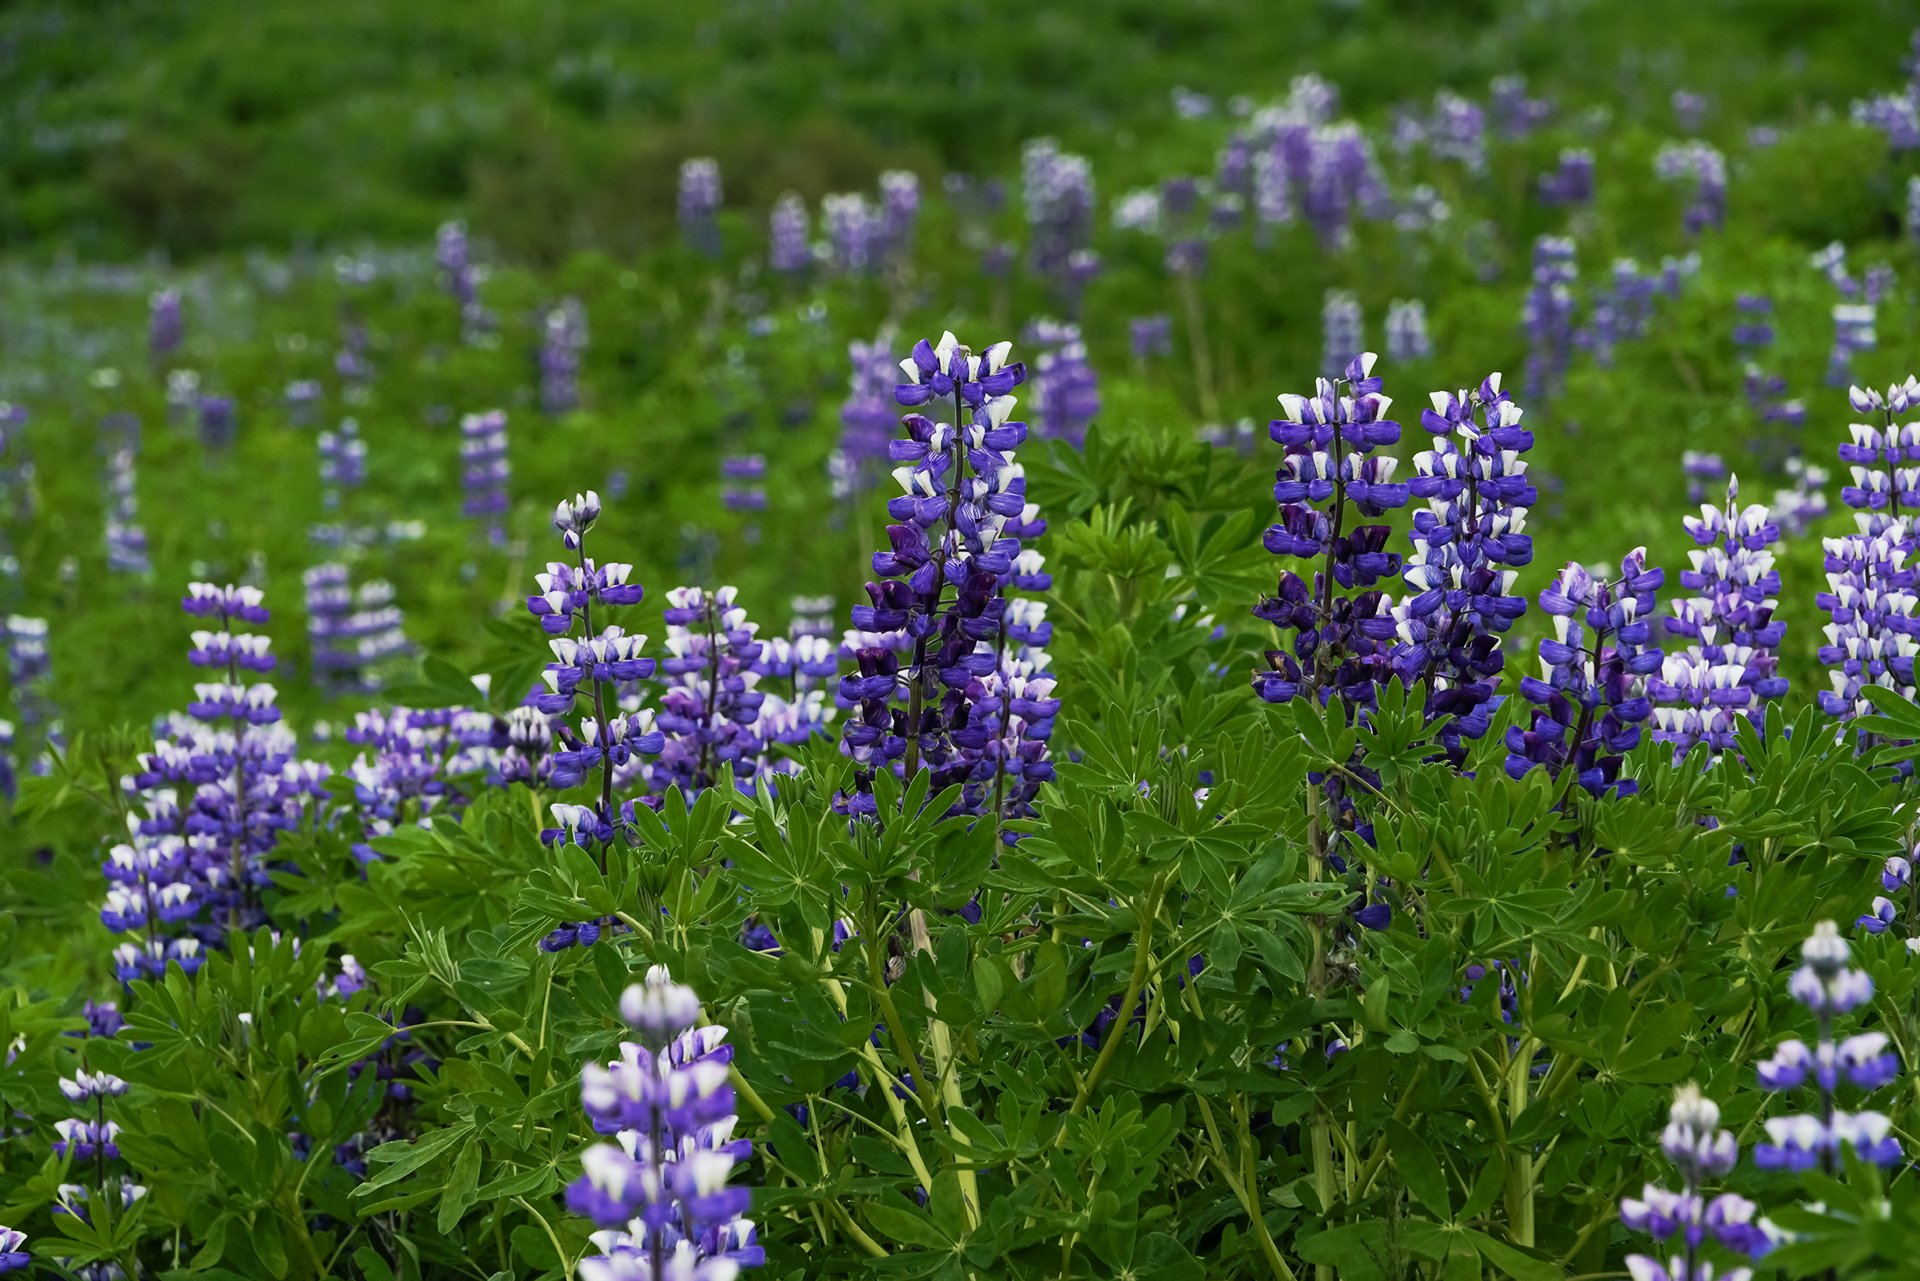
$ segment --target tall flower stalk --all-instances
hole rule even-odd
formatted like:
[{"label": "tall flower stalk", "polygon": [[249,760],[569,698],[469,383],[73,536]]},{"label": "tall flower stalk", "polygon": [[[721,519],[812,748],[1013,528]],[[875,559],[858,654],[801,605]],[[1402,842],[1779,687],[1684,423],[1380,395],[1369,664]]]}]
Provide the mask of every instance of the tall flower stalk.
[{"label": "tall flower stalk", "polygon": [[1368,634],[1399,642],[1391,659],[1394,673],[1409,685],[1425,689],[1429,719],[1441,720],[1440,741],[1457,765],[1464,760],[1463,740],[1483,737],[1499,701],[1497,689],[1505,662],[1501,638],[1526,610],[1526,599],[1512,592],[1517,570],[1532,561],[1532,540],[1525,532],[1527,512],[1538,496],[1522,456],[1533,444],[1532,434],[1521,425],[1523,412],[1503,388],[1496,372],[1474,389],[1432,393],[1432,407],[1422,411],[1421,426],[1432,435],[1432,447],[1417,454],[1409,494],[1426,502],[1426,510],[1415,512],[1410,538],[1415,546],[1402,575],[1412,595],[1396,605],[1382,599],[1377,619],[1364,627]]},{"label": "tall flower stalk", "polygon": [[1661,667],[1662,650],[1652,643],[1652,618],[1664,571],[1646,567],[1644,547],[1622,559],[1619,577],[1604,581],[1571,562],[1539,597],[1540,607],[1553,618],[1554,635],[1540,643],[1542,676],[1522,679],[1519,693],[1536,708],[1529,725],[1509,728],[1507,772],[1516,779],[1539,767],[1561,781],[1563,798],[1575,784],[1595,797],[1634,794],[1638,784],[1620,775],[1624,754],[1635,747],[1653,707],[1644,690],[1644,678]]},{"label": "tall flower stalk", "polygon": [[947,332],[936,345],[922,339],[900,365],[907,379],[895,388],[899,404],[913,407],[951,401],[953,424],[910,412],[902,421],[907,434],[889,447],[903,495],[889,502],[888,550],[874,554],[876,580],[865,585],[870,603],[852,609],[852,627],[875,638],[854,652],[857,671],[842,680],[841,695],[852,710],[845,723],[842,748],[856,763],[856,789],[840,801],[851,813],[873,814],[873,777],[882,768],[910,779],[923,767],[932,770],[935,790],[967,781],[979,762],[979,747],[969,732],[986,692],[981,680],[997,670],[1004,654],[1009,601],[1005,590],[1023,540],[1045,528],[1025,496],[1025,476],[1012,453],[1027,435],[1026,424],[1012,421],[1013,391],[1026,377],[1025,365],[1009,361],[1011,343],[997,343],[978,356]]},{"label": "tall flower stalk", "polygon": [[723,1026],[700,1026],[700,1002],[691,989],[672,980],[664,966],[656,966],[620,997],[620,1015],[635,1037],[622,1043],[619,1059],[582,1071],[581,1104],[594,1130],[614,1141],[592,1146],[582,1156],[583,1175],[566,1188],[567,1208],[597,1225],[592,1241],[600,1253],[579,1260],[581,1281],[731,1281],[741,1270],[764,1264],[746,1188],[729,1182],[734,1169],[751,1157],[751,1142],[734,1136],[738,1116],[729,1072],[733,1053]]},{"label": "tall flower stalk", "polygon": [[[542,672],[546,690],[533,701],[536,709],[554,720],[560,748],[549,755],[550,783],[557,789],[569,789],[598,778],[597,796],[590,805],[556,803],[551,808],[557,826],[542,833],[544,842],[575,844],[592,851],[604,871],[608,850],[632,816],[615,805],[616,773],[642,755],[658,755],[666,742],[649,711],[622,712],[619,704],[620,686],[652,677],[656,662],[643,654],[646,639],[607,621],[605,611],[639,603],[645,594],[640,584],[630,582],[631,564],[597,563],[585,553],[587,536],[602,512],[598,494],[590,490],[557,505],[553,521],[573,562],[553,561],[535,578],[540,591],[526,600],[529,612],[539,620],[554,658]],[[562,925],[541,941],[548,952],[598,941],[601,922]],[[601,609],[601,624],[596,631],[595,608]]]},{"label": "tall flower stalk", "polygon": [[1654,739],[1674,744],[1677,758],[1702,741],[1716,754],[1732,749],[1739,718],[1763,725],[1765,704],[1786,694],[1789,681],[1778,674],[1777,650],[1786,626],[1773,618],[1781,583],[1770,547],[1781,534],[1764,506],[1739,506],[1737,478],[1729,478],[1724,505],[1703,504],[1700,515],[1684,522],[1698,549],[1689,553],[1692,567],[1681,572],[1681,586],[1700,594],[1670,602],[1671,615],[1662,620],[1666,632],[1686,645],[1665,655],[1662,671],[1650,680]]},{"label": "tall flower stalk", "polygon": [[1796,1037],[1782,1042],[1772,1058],[1759,1064],[1757,1075],[1762,1089],[1780,1094],[1812,1085],[1818,1100],[1813,1111],[1769,1118],[1765,1125],[1770,1142],[1755,1147],[1755,1163],[1765,1169],[1840,1171],[1840,1153],[1849,1148],[1860,1160],[1885,1167],[1901,1163],[1903,1151],[1886,1115],[1870,1111],[1847,1112],[1840,1107],[1841,1087],[1866,1095],[1896,1080],[1901,1066],[1884,1033],[1872,1032],[1837,1038],[1836,1021],[1868,1004],[1875,990],[1871,977],[1850,965],[1850,949],[1832,921],[1821,921],[1801,948],[1801,963],[1789,981],[1789,994],[1816,1017],[1817,1035],[1812,1047]]},{"label": "tall flower stalk", "polygon": [[1255,673],[1253,685],[1267,703],[1284,703],[1305,692],[1324,704],[1336,693],[1350,705],[1372,705],[1378,685],[1391,678],[1390,650],[1361,625],[1378,614],[1382,595],[1375,585],[1400,570],[1400,556],[1386,550],[1389,528],[1380,524],[1350,524],[1406,504],[1410,487],[1391,481],[1398,460],[1371,452],[1399,441],[1400,424],[1384,417],[1392,403],[1372,371],[1376,357],[1370,351],[1352,359],[1340,380],[1318,379],[1314,396],[1281,395],[1283,417],[1270,423],[1269,436],[1287,452],[1273,487],[1280,519],[1266,531],[1263,542],[1270,554],[1313,564],[1312,584],[1292,570],[1282,570],[1275,594],[1256,605],[1253,614],[1293,637],[1292,647],[1266,651],[1266,670]]},{"label": "tall flower stalk", "polygon": [[1727,1191],[1708,1198],[1706,1188],[1732,1171],[1738,1159],[1738,1147],[1732,1132],[1719,1128],[1720,1109],[1691,1082],[1675,1091],[1667,1124],[1660,1136],[1661,1150],[1681,1178],[1678,1191],[1648,1183],[1639,1197],[1624,1198],[1619,1205],[1623,1227],[1647,1234],[1658,1247],[1679,1251],[1665,1259],[1630,1254],[1625,1261],[1634,1281],[1745,1281],[1751,1270],[1742,1267],[1718,1273],[1702,1253],[1709,1241],[1744,1260],[1761,1257],[1771,1244],[1766,1234],[1754,1221],[1756,1206],[1744,1197]]}]

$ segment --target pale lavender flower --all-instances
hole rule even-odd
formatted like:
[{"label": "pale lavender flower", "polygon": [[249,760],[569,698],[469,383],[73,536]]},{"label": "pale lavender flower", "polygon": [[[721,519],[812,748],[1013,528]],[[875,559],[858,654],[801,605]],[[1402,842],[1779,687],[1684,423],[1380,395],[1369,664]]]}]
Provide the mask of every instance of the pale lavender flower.
[{"label": "pale lavender flower", "polygon": [[1323,344],[1321,365],[1323,378],[1338,378],[1347,367],[1365,348],[1363,312],[1358,299],[1350,293],[1330,289],[1324,297],[1322,311]]},{"label": "pale lavender flower", "polygon": [[1395,300],[1390,303],[1385,325],[1387,354],[1389,360],[1396,363],[1419,361],[1431,358],[1433,350],[1428,330],[1424,303],[1418,300]]},{"label": "pale lavender flower", "polygon": [[769,216],[769,266],[776,272],[789,276],[797,276],[812,266],[813,254],[810,238],[810,215],[805,199],[790,190],[779,197]]},{"label": "pale lavender flower", "polygon": [[721,246],[717,215],[723,201],[720,166],[717,161],[709,157],[697,157],[684,160],[679,170],[678,215],[683,234],[689,245],[708,257],[719,257]]}]

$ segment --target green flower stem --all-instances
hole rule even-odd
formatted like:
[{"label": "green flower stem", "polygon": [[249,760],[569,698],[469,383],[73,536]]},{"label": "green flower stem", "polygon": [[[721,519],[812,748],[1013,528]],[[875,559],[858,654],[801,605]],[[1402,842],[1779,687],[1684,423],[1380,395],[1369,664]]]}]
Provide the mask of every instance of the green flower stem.
[{"label": "green flower stem", "polygon": [[[934,1059],[938,1075],[938,1095],[944,1116],[965,1107],[955,1072],[955,1057],[950,1028],[933,1014],[936,1000],[930,991],[924,995],[928,1009]],[[970,1229],[978,1229],[980,1221],[981,1201],[976,1173],[970,1165],[962,1164],[954,1167],[960,1184],[964,1210]],[[915,951],[931,958],[933,950],[924,912],[917,908],[908,913],[909,937]],[[948,1119],[948,1132],[957,1148],[971,1150],[970,1140]]]},{"label": "green flower stem", "polygon": [[[1088,1102],[1095,1086],[1116,1052],[1125,1032],[1132,1008],[1139,998],[1150,963],[1150,946],[1153,927],[1167,882],[1167,873],[1160,873],[1155,879],[1148,891],[1140,912],[1140,924],[1135,940],[1136,954],[1128,985],[1122,999],[1121,1012],[1087,1076],[1082,1081],[1068,1112],[1069,1117],[1080,1114]],[[1064,1141],[1064,1125],[1058,1133]]]}]

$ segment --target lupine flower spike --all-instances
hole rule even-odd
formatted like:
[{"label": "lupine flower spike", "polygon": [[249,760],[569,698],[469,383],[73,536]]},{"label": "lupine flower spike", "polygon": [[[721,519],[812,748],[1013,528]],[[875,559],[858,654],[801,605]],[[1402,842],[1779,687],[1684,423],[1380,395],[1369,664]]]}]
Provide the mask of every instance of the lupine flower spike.
[{"label": "lupine flower spike", "polygon": [[1660,1147],[1681,1178],[1681,1189],[1673,1190],[1649,1182],[1638,1197],[1625,1197],[1620,1203],[1621,1224],[1633,1231],[1646,1233],[1659,1248],[1677,1251],[1665,1259],[1636,1254],[1625,1260],[1634,1281],[1744,1281],[1751,1273],[1745,1266],[1719,1272],[1702,1252],[1709,1242],[1745,1259],[1760,1258],[1772,1242],[1755,1220],[1756,1205],[1738,1194],[1726,1192],[1706,1198],[1706,1184],[1730,1173],[1737,1162],[1738,1149],[1732,1132],[1719,1128],[1719,1107],[1690,1083],[1676,1090],[1667,1124],[1660,1137]]},{"label": "lupine flower spike", "polygon": [[1387,550],[1388,526],[1357,523],[1360,517],[1376,517],[1407,502],[1409,486],[1392,480],[1397,460],[1371,451],[1398,442],[1400,425],[1385,417],[1392,400],[1381,393],[1382,380],[1373,374],[1374,353],[1363,353],[1348,363],[1340,380],[1319,379],[1314,396],[1281,395],[1283,417],[1270,423],[1269,436],[1287,452],[1273,487],[1280,519],[1265,532],[1264,547],[1274,555],[1313,564],[1312,585],[1292,570],[1282,571],[1276,592],[1257,606],[1253,614],[1294,637],[1291,649],[1271,649],[1253,684],[1266,702],[1283,703],[1306,691],[1324,703],[1336,693],[1350,704],[1371,705],[1377,685],[1391,678],[1390,651],[1361,625],[1378,614],[1382,597],[1375,585],[1400,569],[1400,556]]},{"label": "lupine flower spike", "polygon": [[1642,723],[1651,715],[1651,703],[1644,691],[1645,677],[1660,669],[1663,651],[1652,643],[1652,617],[1663,572],[1646,566],[1644,547],[1623,558],[1618,579],[1601,581],[1577,564],[1569,564],[1539,598],[1540,607],[1553,618],[1554,634],[1539,645],[1543,676],[1523,678],[1519,693],[1537,708],[1528,727],[1516,725],[1508,730],[1508,773],[1517,779],[1533,768],[1545,768],[1556,778],[1567,777],[1595,797],[1633,794],[1638,784],[1619,776],[1624,754],[1639,743]]},{"label": "lupine flower spike", "polygon": [[1432,436],[1432,447],[1415,456],[1417,475],[1408,485],[1412,497],[1426,500],[1427,509],[1415,513],[1410,537],[1415,549],[1403,572],[1410,596],[1397,605],[1382,599],[1377,617],[1362,624],[1368,636],[1398,643],[1391,660],[1395,675],[1426,692],[1428,717],[1441,720],[1440,741],[1457,764],[1465,758],[1461,738],[1479,739],[1488,728],[1504,663],[1500,638],[1526,610],[1526,599],[1512,592],[1516,571],[1532,561],[1532,539],[1525,533],[1527,512],[1538,496],[1522,456],[1533,444],[1532,434],[1521,425],[1523,410],[1511,400],[1495,372],[1474,389],[1432,393],[1432,407],[1422,411],[1421,424]]},{"label": "lupine flower spike", "polygon": [[[902,419],[907,435],[889,448],[904,495],[890,501],[889,549],[875,554],[867,604],[853,609],[855,673],[842,678],[841,698],[851,712],[844,724],[843,749],[856,763],[856,790],[839,801],[856,815],[873,812],[872,777],[885,768],[909,778],[925,765],[936,789],[1012,767],[990,750],[997,697],[989,685],[1003,669],[1020,626],[1039,617],[1038,609],[1021,614],[1008,589],[1026,586],[1020,543],[1045,529],[1036,509],[1025,499],[1025,475],[1012,453],[1027,436],[1026,424],[1012,420],[1013,390],[1027,378],[1025,365],[1010,361],[1011,343],[998,343],[977,356],[947,332],[937,345],[921,340],[901,366],[906,380],[896,386],[896,400],[909,407],[951,405],[954,425],[915,412]],[[1049,776],[1043,759],[1032,763],[1038,777]]]},{"label": "lupine flower spike", "polygon": [[1700,595],[1671,601],[1665,631],[1686,645],[1665,655],[1662,670],[1648,681],[1654,704],[1653,734],[1656,740],[1673,743],[1678,757],[1696,744],[1705,741],[1715,755],[1733,748],[1737,719],[1744,717],[1761,726],[1766,702],[1784,696],[1789,682],[1778,674],[1776,652],[1785,626],[1773,618],[1781,583],[1769,547],[1779,539],[1779,529],[1763,506],[1739,507],[1737,479],[1729,479],[1725,505],[1702,505],[1701,516],[1686,518],[1686,527],[1699,549],[1689,553],[1692,567],[1681,574],[1682,586]]},{"label": "lupine flower spike", "polygon": [[1817,1094],[1817,1107],[1810,1112],[1769,1118],[1765,1127],[1770,1141],[1754,1148],[1755,1164],[1768,1169],[1839,1171],[1841,1149],[1851,1149],[1860,1160],[1883,1166],[1895,1166],[1904,1158],[1887,1116],[1875,1111],[1841,1111],[1836,1103],[1841,1087],[1867,1094],[1888,1085],[1899,1075],[1899,1060],[1884,1033],[1875,1031],[1836,1039],[1835,1022],[1872,1000],[1874,985],[1869,975],[1851,966],[1849,948],[1832,921],[1822,921],[1801,947],[1801,962],[1788,983],[1789,994],[1816,1017],[1817,1037],[1813,1047],[1796,1038],[1782,1042],[1773,1057],[1758,1065],[1760,1087],[1777,1094],[1812,1084]]},{"label": "lupine flower spike", "polygon": [[[548,756],[551,785],[560,790],[578,786],[598,774],[597,796],[592,804],[554,803],[551,808],[555,826],[542,832],[543,843],[572,843],[596,851],[604,868],[607,847],[631,820],[631,802],[615,805],[616,774],[637,768],[636,757],[657,755],[666,743],[649,709],[624,710],[620,701],[622,687],[653,676],[657,664],[643,653],[646,639],[607,622],[603,611],[596,631],[595,611],[640,603],[644,594],[641,584],[630,582],[631,564],[597,563],[585,554],[585,539],[602,512],[598,494],[588,491],[558,504],[552,521],[566,548],[576,554],[573,563],[552,562],[535,578],[540,592],[527,598],[527,606],[548,637],[553,659],[542,672],[546,691],[533,700],[535,710],[554,720],[561,748]],[[599,940],[603,922],[562,925],[539,945],[548,952]],[[576,724],[570,721],[584,696],[587,703]]]},{"label": "lupine flower spike", "polygon": [[566,1189],[567,1207],[599,1227],[591,1241],[600,1252],[578,1262],[581,1281],[732,1281],[741,1270],[765,1263],[754,1222],[746,1217],[748,1189],[728,1183],[733,1170],[751,1156],[751,1142],[734,1136],[737,1118],[729,1068],[733,1055],[724,1026],[700,1026],[701,1004],[691,989],[672,981],[665,967],[656,966],[621,996],[620,1013],[636,1038],[622,1043],[620,1059],[582,1071],[582,1105],[595,1131],[613,1139],[582,1154],[583,1175]]}]

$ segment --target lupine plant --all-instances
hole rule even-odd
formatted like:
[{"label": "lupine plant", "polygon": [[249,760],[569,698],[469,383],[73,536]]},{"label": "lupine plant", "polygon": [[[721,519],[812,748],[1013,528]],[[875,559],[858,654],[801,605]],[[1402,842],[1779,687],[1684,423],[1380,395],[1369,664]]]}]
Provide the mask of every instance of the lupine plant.
[{"label": "lupine plant", "polygon": [[[425,182],[394,216],[441,218],[438,179],[458,175],[476,236],[344,253],[184,254],[168,269],[25,254],[7,266],[8,820],[0,824],[0,1271],[83,1279],[729,1278],[1399,1280],[1895,1275],[1917,1257],[1912,382],[1854,395],[1843,495],[1855,533],[1824,513],[1829,474],[1798,457],[1790,387],[1835,369],[1884,378],[1909,302],[1888,269],[1846,266],[1898,253],[1905,196],[1896,146],[1909,85],[1865,112],[1864,131],[1815,98],[1870,71],[1844,5],[1787,94],[1621,57],[1650,77],[1630,102],[1595,103],[1552,45],[1612,64],[1615,6],[1559,6],[1542,45],[1560,107],[1503,74],[1486,92],[1357,90],[1350,120],[1329,78],[1301,75],[1277,103],[1239,93],[1231,60],[1170,97],[1046,49],[1092,83],[1077,121],[1024,75],[989,126],[921,138],[948,96],[995,95],[1039,42],[1100,14],[992,28],[992,58],[891,25],[889,5],[833,32],[836,65],[885,51],[918,111],[886,112],[888,86],[844,81],[762,146],[724,95],[730,76],[637,139],[604,205],[571,186],[574,136],[668,101],[685,69],[805,35],[811,8],[647,16],[689,35],[636,79],[620,50],[500,59],[550,78],[574,111],[530,113],[543,144],[483,149],[470,175],[437,174],[441,142],[513,141],[523,96],[398,130]],[[55,210],[83,247],[178,195],[220,196],[205,235],[273,222],[256,174],[281,111],[240,121],[247,165],[142,126],[40,191],[82,126],[86,74],[18,154],[17,239]],[[1445,360],[1415,445],[1354,332],[1327,338],[1317,302],[1380,307],[1390,367]],[[1312,396],[1283,396],[1273,488],[1256,474],[1249,389],[1336,350]],[[574,493],[520,617],[516,493]],[[1143,252],[1099,218],[1092,174],[1138,179],[1162,238]],[[895,347],[893,332],[1021,319],[1023,366],[1006,344]],[[1715,138],[1656,161],[1688,184],[1681,226],[1643,162],[1675,117]],[[1303,13],[1346,82],[1386,36]],[[545,411],[512,461],[496,419],[465,430],[454,406]],[[1038,142],[995,158],[1017,119],[1070,121],[1083,156]],[[148,633],[186,636],[194,687],[174,703]],[[1617,572],[1582,568],[1603,531],[1650,544]],[[354,107],[378,193],[382,95]],[[472,522],[448,494],[457,439],[470,446]],[[189,623],[156,625],[154,594],[188,580]],[[193,335],[147,306],[156,284],[191,300]],[[1538,17],[1504,17],[1475,37],[1492,58]],[[1130,15],[1128,38],[1162,40],[1191,17]],[[1795,102],[1793,119],[1748,129],[1743,101]],[[310,570],[305,618],[264,612]],[[1527,352],[1525,417],[1496,374]],[[661,149],[707,138],[735,173]],[[1660,514],[1691,482],[1705,506],[1685,525]],[[112,181],[114,217],[86,218],[88,182]],[[618,226],[622,249],[545,263]]]}]

